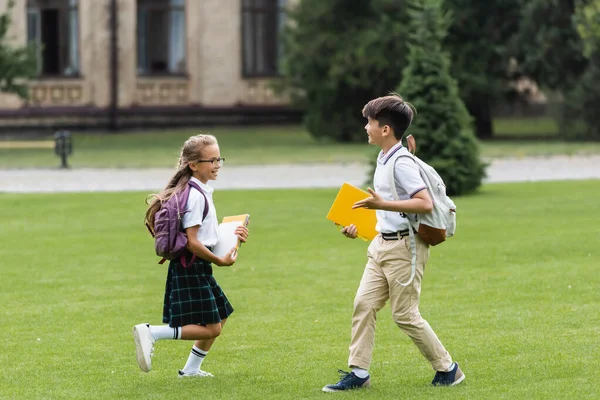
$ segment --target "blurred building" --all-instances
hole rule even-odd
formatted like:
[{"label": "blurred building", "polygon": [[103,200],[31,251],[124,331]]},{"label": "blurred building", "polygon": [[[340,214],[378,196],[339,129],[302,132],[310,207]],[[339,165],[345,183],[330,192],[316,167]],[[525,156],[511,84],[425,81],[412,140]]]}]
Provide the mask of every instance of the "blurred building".
[{"label": "blurred building", "polygon": [[[29,82],[31,96],[27,103],[7,93],[0,95],[0,120],[3,128],[52,126],[61,127],[122,127],[216,123],[275,122],[297,119],[300,115],[272,90],[271,83],[279,77],[279,60],[283,49],[279,32],[286,18],[287,0],[16,0],[9,35],[13,43],[22,45],[30,41],[38,45],[37,60],[38,78]],[[0,12],[5,11],[8,0],[0,0]]]}]

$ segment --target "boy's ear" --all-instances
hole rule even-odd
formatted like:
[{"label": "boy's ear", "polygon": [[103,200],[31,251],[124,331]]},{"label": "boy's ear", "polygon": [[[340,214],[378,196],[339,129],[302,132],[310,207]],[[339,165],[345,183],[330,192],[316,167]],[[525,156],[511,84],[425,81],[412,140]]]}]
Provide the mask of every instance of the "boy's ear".
[{"label": "boy's ear", "polygon": [[385,136],[389,135],[391,132],[391,127],[388,125],[384,125],[382,130],[382,134]]}]

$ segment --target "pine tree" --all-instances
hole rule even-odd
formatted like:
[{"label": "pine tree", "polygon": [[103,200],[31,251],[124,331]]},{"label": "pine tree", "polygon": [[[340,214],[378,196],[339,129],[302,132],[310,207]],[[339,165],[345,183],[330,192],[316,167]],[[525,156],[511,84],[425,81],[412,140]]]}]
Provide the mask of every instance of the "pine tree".
[{"label": "pine tree", "polygon": [[418,109],[408,133],[414,136],[418,144],[417,155],[426,162],[436,169],[446,184],[448,195],[458,195],[472,192],[480,186],[485,173],[485,164],[480,160],[477,140],[471,130],[471,119],[464,104],[459,95],[457,82],[450,74],[450,56],[442,50],[442,44],[447,32],[451,16],[442,9],[441,0],[410,0],[411,28],[408,63],[403,72],[403,78],[398,90],[405,100],[412,103]]}]

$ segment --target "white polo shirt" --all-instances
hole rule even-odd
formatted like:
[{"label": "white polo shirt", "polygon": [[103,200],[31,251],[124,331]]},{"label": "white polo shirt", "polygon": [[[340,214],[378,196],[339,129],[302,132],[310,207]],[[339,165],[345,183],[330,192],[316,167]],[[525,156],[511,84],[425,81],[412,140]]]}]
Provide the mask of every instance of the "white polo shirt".
[{"label": "white polo shirt", "polygon": [[198,231],[197,238],[201,243],[208,247],[213,247],[218,241],[218,222],[216,210],[213,200],[213,195],[214,189],[208,185],[201,182],[193,176],[191,180],[198,184],[203,190],[209,205],[209,210],[203,222],[202,219],[206,203],[204,197],[199,191],[194,188],[190,189],[187,205],[188,212],[184,215],[182,222],[184,229],[198,225],[200,226]]},{"label": "white polo shirt", "polygon": [[[386,200],[394,200],[392,193],[389,167],[395,164],[394,176],[397,194],[400,200],[406,200],[411,198],[417,193],[427,188],[420,175],[419,170],[415,162],[408,157],[400,157],[400,156],[409,154],[407,149],[399,142],[385,154],[380,151],[377,161],[377,165],[374,177],[374,190]],[[381,233],[391,233],[399,231],[407,230],[409,226],[408,220],[399,213],[390,211],[376,210],[377,221],[376,230]]]}]

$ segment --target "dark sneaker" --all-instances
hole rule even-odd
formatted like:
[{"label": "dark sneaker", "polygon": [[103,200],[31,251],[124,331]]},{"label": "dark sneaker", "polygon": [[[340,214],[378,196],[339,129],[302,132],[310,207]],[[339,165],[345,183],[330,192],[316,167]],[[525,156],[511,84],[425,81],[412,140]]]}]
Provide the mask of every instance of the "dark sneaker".
[{"label": "dark sneaker", "polygon": [[453,368],[448,372],[437,372],[432,382],[432,385],[437,386],[453,386],[458,384],[462,382],[465,378],[465,376],[459,367],[457,363],[453,363]]},{"label": "dark sneaker", "polygon": [[370,386],[370,376],[363,378],[359,378],[352,372],[349,373],[338,369],[338,371],[342,377],[338,383],[325,386],[322,390],[325,392],[335,392],[356,389],[368,387]]}]

